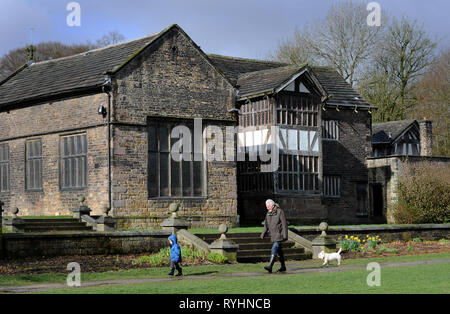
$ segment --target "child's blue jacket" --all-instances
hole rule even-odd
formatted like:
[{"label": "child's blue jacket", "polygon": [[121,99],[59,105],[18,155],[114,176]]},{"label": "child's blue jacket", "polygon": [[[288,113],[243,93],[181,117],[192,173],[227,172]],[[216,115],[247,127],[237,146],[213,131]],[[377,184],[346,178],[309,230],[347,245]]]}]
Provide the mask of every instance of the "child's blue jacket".
[{"label": "child's blue jacket", "polygon": [[176,262],[182,262],[181,249],[178,243],[177,244],[177,239],[176,235],[170,235],[168,239],[172,240],[172,244],[170,248],[170,253],[171,261]]}]

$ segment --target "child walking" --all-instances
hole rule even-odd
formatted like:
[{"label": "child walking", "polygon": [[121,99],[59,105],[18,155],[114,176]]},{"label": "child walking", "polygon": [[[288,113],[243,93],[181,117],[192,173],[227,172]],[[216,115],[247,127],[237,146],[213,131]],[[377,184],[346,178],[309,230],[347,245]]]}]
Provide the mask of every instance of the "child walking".
[{"label": "child walking", "polygon": [[177,244],[177,239],[176,235],[172,235],[168,237],[170,244],[170,250],[171,266],[171,270],[168,275],[173,276],[174,274],[175,268],[176,268],[178,272],[176,276],[182,276],[182,269],[180,266],[181,261],[182,263],[181,249],[178,243]]}]

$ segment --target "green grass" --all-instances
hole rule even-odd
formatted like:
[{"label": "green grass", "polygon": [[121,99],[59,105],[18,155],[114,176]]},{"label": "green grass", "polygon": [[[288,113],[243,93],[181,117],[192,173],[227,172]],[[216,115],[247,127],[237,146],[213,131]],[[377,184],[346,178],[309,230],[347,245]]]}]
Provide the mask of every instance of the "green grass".
[{"label": "green grass", "polygon": [[[93,281],[123,279],[160,278],[167,278],[168,267],[151,267],[145,268],[94,273],[84,273],[81,268],[81,281]],[[255,272],[259,273],[264,272],[262,268],[265,263],[257,264],[240,264],[218,265],[217,264],[193,266],[183,266],[183,274],[193,276],[199,275],[218,276],[223,274],[238,273]],[[65,283],[69,270],[66,274],[42,274],[20,275],[0,275],[0,286],[16,286],[47,283]],[[393,257],[364,258],[343,260],[341,267],[366,265],[370,262],[386,263],[397,262],[407,262],[423,260],[444,259],[450,259],[450,253],[433,253],[435,254],[412,255],[408,255]],[[299,262],[289,261],[287,266],[292,265],[303,268],[316,268],[321,267],[321,261],[315,260],[307,260]]]},{"label": "green grass", "polygon": [[222,278],[183,280],[126,285],[116,285],[82,288],[68,288],[46,291],[42,293],[95,293],[99,294],[112,293],[155,294],[159,293],[180,294],[251,294],[274,293],[356,293],[450,293],[450,263],[443,264],[432,264],[415,266],[387,267],[381,268],[381,287],[368,287],[366,279],[370,272],[365,269],[330,273],[318,273],[288,274],[280,275],[274,274],[248,278],[243,277],[237,278]]}]

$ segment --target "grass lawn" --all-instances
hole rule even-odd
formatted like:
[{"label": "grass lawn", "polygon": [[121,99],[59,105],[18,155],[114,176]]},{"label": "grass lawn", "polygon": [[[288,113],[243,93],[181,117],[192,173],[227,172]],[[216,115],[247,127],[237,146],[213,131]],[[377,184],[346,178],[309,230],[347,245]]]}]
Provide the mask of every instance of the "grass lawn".
[{"label": "grass lawn", "polygon": [[393,267],[381,267],[381,287],[368,287],[366,279],[370,272],[363,269],[343,272],[325,273],[285,274],[269,274],[257,277],[223,278],[180,280],[127,285],[117,285],[81,288],[66,288],[47,291],[42,293],[97,293],[101,294],[110,293],[130,293],[135,294],[148,293],[153,294],[164,293],[171,294],[175,293],[180,294],[248,294],[281,293],[285,294],[296,293],[400,293],[450,293],[450,263],[413,266]]},{"label": "grass lawn", "polygon": [[[159,278],[167,278],[168,267],[151,267],[145,268],[94,273],[81,273],[81,281],[98,281],[103,280],[126,279]],[[192,266],[183,266],[183,273],[188,276],[220,276],[224,274],[252,272],[259,273],[266,273],[262,268],[265,263],[257,264],[242,264],[220,265],[214,264],[210,265]],[[46,283],[65,283],[68,272],[66,273],[33,274],[27,275],[0,275],[0,286],[17,286]],[[407,262],[424,260],[443,259],[450,259],[450,253],[437,253],[433,254],[409,255],[390,257],[364,258],[343,260],[342,267],[353,266],[364,266],[371,262],[385,263],[400,262]],[[322,261],[312,260],[304,261],[288,261],[288,267],[301,268],[320,268]],[[302,276],[310,274],[288,275],[282,275],[283,278],[291,276]],[[446,273],[450,274],[450,264],[444,264],[447,268]],[[250,281],[262,279],[258,277],[253,277]],[[217,278],[217,280],[224,280],[229,278]],[[311,274],[315,276],[320,274]],[[192,282],[197,280],[188,280]],[[279,263],[274,266],[278,267]]]}]

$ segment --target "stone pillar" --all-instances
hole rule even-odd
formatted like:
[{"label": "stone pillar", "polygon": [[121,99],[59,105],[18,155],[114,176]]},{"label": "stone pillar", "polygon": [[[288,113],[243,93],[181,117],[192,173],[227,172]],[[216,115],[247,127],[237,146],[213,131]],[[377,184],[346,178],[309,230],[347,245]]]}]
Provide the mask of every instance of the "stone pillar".
[{"label": "stone pillar", "polygon": [[104,215],[100,217],[96,220],[97,227],[96,230],[99,231],[114,231],[116,227],[116,223],[117,225],[116,219],[108,215],[110,208],[107,206],[103,206],[103,211]]},{"label": "stone pillar", "polygon": [[432,139],[432,121],[428,120],[425,119],[419,122],[420,132],[420,155],[423,156],[432,156],[432,148],[433,144]]},{"label": "stone pillar", "polygon": [[161,226],[163,230],[167,230],[171,232],[172,234],[176,234],[177,231],[181,229],[188,229],[189,225],[189,222],[181,218],[177,217],[177,213],[179,209],[179,204],[177,203],[171,203],[169,207],[169,210],[171,214],[171,216],[163,221],[160,225]]},{"label": "stone pillar", "polygon": [[225,224],[221,224],[218,229],[221,234],[220,238],[213,242],[208,247],[211,253],[215,253],[220,254],[226,257],[228,261],[232,262],[236,262],[237,258],[237,252],[239,245],[232,241],[227,239],[226,235],[228,228]]},{"label": "stone pillar", "polygon": [[85,202],[85,196],[80,196],[78,199],[79,203],[79,207],[76,208],[72,210],[73,214],[73,217],[81,220],[82,215],[86,215],[90,216],[91,209],[83,203]]},{"label": "stone pillar", "polygon": [[4,222],[5,227],[8,231],[15,232],[23,232],[23,229],[24,221],[18,217],[19,209],[16,207],[14,207],[11,212],[12,214],[12,218],[10,219],[5,220],[5,224]]},{"label": "stone pillar", "polygon": [[326,253],[331,253],[336,252],[336,242],[333,237],[329,236],[325,233],[328,228],[328,224],[326,222],[322,222],[319,226],[319,230],[323,232],[322,233],[312,241],[313,257],[315,259],[317,259],[318,254],[322,251]]}]

